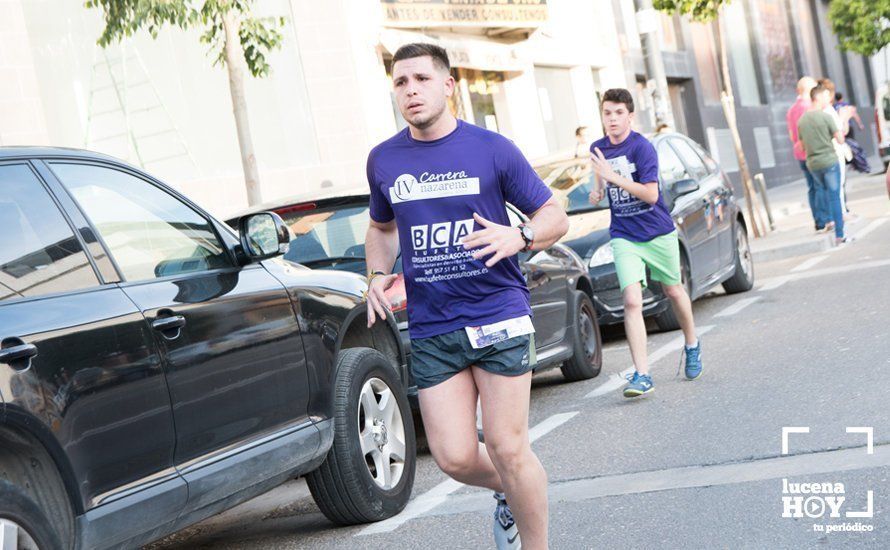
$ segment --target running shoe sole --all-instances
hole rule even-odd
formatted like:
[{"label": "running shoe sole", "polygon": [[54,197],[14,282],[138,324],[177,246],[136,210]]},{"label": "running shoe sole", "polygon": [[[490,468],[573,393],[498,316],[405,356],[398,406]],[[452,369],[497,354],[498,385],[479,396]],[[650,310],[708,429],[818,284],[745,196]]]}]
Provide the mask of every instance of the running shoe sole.
[{"label": "running shoe sole", "polygon": [[650,393],[654,390],[654,386],[647,390],[643,391],[632,389],[625,389],[623,395],[628,398],[637,397]]}]

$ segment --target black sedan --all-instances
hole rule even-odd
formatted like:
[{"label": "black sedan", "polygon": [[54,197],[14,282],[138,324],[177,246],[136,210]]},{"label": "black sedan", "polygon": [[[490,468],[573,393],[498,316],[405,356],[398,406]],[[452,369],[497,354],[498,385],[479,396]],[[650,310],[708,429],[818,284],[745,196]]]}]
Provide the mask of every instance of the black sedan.
[{"label": "black sedan", "polygon": [[[659,183],[667,206],[677,227],[681,248],[681,266],[683,282],[692,300],[699,298],[721,283],[727,294],[751,290],[754,280],[754,268],[748,241],[746,223],[729,179],[703,148],[683,134],[669,133],[653,136],[651,140],[657,151],[659,163]],[[543,180],[557,193],[570,217],[570,230],[561,241],[583,258],[594,287],[594,301],[600,324],[609,325],[624,322],[623,303],[613,259],[609,233],[610,212],[607,198],[595,206],[588,203],[588,196],[595,180],[589,162],[584,158],[540,165],[536,169]],[[679,329],[679,322],[659,283],[653,283],[643,293],[644,315],[652,317],[661,330]]]},{"label": "black sedan", "polygon": [[[530,291],[538,369],[560,366],[566,379],[573,381],[595,377],[601,370],[601,339],[593,301],[593,289],[584,263],[572,249],[564,245],[557,244],[545,250],[520,254],[520,264]],[[226,222],[234,226],[240,217],[254,212],[269,211],[277,213],[289,227],[294,237],[284,258],[313,269],[343,270],[361,274],[366,274],[364,238],[369,222],[369,196],[365,194],[320,198],[317,194],[290,198],[251,208]],[[400,275],[387,293],[410,359],[406,295],[403,277]],[[508,215],[514,227],[526,219],[516,208],[508,206]],[[399,256],[393,268],[394,272],[401,274],[401,260]]]}]

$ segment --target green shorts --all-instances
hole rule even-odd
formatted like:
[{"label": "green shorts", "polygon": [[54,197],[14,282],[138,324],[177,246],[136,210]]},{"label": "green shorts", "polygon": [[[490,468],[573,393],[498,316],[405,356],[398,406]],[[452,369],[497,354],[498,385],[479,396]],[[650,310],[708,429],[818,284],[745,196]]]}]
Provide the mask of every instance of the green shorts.
[{"label": "green shorts", "polygon": [[611,239],[611,243],[616,269],[621,291],[631,284],[640,282],[643,288],[647,287],[646,270],[647,265],[651,273],[651,279],[667,285],[681,284],[680,254],[677,230],[670,233],[655,238],[646,242],[635,242],[620,238]]}]

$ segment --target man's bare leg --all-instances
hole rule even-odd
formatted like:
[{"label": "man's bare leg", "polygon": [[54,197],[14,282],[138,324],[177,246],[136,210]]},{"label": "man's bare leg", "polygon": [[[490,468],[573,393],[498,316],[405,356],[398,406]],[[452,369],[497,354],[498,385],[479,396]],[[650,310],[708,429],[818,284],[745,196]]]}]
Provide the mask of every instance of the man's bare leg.
[{"label": "man's bare leg", "polygon": [[547,477],[542,465],[531,449],[528,431],[528,415],[532,372],[512,377],[490,373],[477,367],[471,367],[481,401],[483,430],[489,455],[503,483],[503,487],[522,540],[522,547],[527,550],[539,550],[548,548],[548,516]]},{"label": "man's bare leg", "polygon": [[686,345],[690,347],[695,346],[697,342],[692,305],[690,298],[682,284],[675,285],[663,285],[663,290],[670,300],[681,326],[685,339]]},{"label": "man's bare leg", "polygon": [[627,339],[635,369],[639,374],[648,374],[647,335],[643,313],[641,284],[637,282],[628,286],[623,290],[624,312],[625,317],[624,322]]},{"label": "man's bare leg", "polygon": [[498,492],[504,491],[501,480],[484,446],[478,442],[476,419],[478,393],[475,381],[470,369],[466,369],[434,387],[419,390],[419,399],[425,430],[432,454],[438,466],[448,475],[458,481],[471,485],[485,487]]}]

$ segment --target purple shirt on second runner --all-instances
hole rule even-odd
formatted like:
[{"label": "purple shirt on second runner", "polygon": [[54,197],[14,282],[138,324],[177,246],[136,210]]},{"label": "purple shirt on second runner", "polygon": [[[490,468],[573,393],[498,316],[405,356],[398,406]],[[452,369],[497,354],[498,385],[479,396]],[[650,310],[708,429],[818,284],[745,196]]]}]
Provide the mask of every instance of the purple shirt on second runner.
[{"label": "purple shirt on second runner", "polygon": [[[652,206],[617,186],[606,182],[606,192],[610,202],[611,216],[610,234],[612,238],[621,238],[636,242],[645,242],[674,231],[675,227],[670,214],[664,203],[660,187],[657,202]],[[646,138],[635,131],[631,131],[627,138],[619,144],[612,144],[607,135],[596,141],[590,147],[591,153],[595,154],[594,148],[599,148],[612,167],[619,175],[639,183],[658,182],[658,160],[656,150]]]}]

